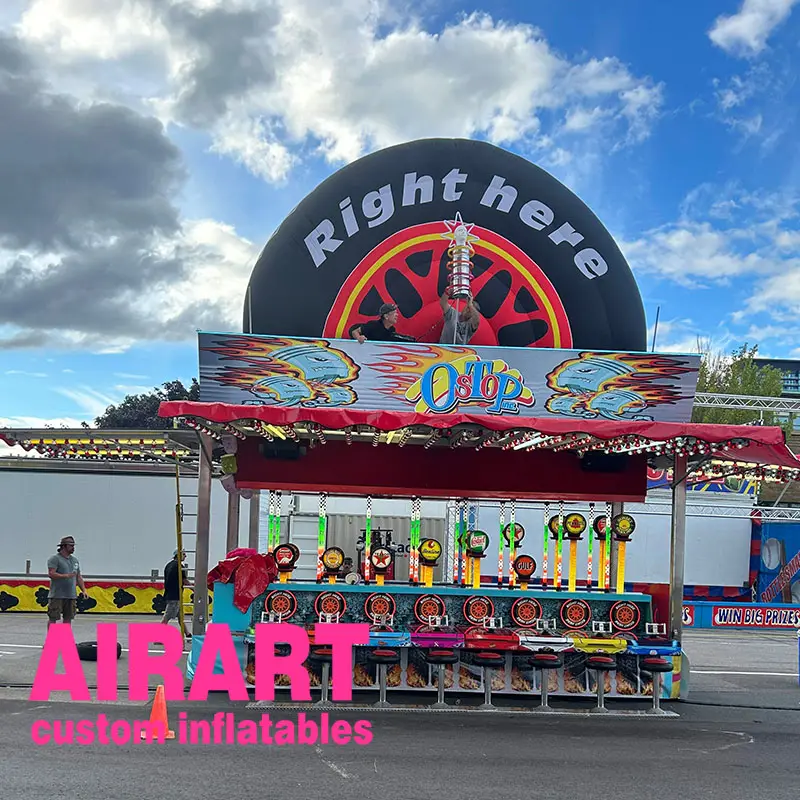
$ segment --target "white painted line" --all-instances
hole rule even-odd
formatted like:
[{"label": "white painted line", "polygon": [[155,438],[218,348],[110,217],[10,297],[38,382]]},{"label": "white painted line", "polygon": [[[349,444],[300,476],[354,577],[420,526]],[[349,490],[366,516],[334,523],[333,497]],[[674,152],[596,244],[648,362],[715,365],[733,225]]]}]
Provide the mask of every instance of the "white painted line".
[{"label": "white painted line", "polygon": [[315,750],[323,763],[325,763],[330,769],[338,774],[343,778],[348,779],[354,777],[345,771],[345,770],[334,763],[324,758],[321,747],[316,745]]},{"label": "white painted line", "polygon": [[699,670],[693,668],[689,671],[693,674],[726,675],[755,676],[798,677],[798,673],[757,672],[743,671],[728,671],[706,670]]}]

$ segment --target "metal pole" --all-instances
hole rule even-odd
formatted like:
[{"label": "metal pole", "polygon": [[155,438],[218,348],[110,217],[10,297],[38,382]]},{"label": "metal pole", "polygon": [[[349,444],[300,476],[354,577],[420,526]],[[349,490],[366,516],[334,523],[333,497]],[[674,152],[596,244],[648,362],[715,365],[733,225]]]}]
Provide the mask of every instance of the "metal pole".
[{"label": "metal pole", "polygon": [[209,562],[210,522],[210,511],[212,480],[212,453],[213,445],[211,439],[206,434],[199,434],[200,448],[200,457],[198,481],[198,499],[195,564],[194,607],[192,625],[193,636],[204,635],[207,621],[208,605],[208,593],[207,582]]},{"label": "metal pole", "polygon": [[[619,549],[619,542],[612,535],[610,554],[610,569],[609,567],[610,580],[609,587],[610,591],[616,591],[616,577]],[[611,517],[612,521],[618,515],[624,513],[624,504],[620,502],[613,502],[611,505]]]},{"label": "metal pole", "polygon": [[255,490],[249,503],[249,525],[248,548],[258,550],[259,544],[260,499],[260,490]]},{"label": "metal pole", "polygon": [[239,540],[239,533],[241,498],[238,492],[230,492],[228,496],[227,528],[226,543],[226,554],[237,548]]},{"label": "metal pole", "polygon": [[681,641],[682,633],[684,583],[686,501],[686,480],[688,459],[686,454],[675,454],[673,464],[670,557],[670,610],[669,627],[671,638]]}]

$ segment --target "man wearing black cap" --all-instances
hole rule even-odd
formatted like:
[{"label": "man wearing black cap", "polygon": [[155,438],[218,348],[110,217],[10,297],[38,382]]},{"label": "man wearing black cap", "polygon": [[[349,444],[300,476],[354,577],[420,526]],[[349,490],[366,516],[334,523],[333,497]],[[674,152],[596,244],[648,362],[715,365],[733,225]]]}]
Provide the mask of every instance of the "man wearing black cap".
[{"label": "man wearing black cap", "polygon": [[75,539],[71,536],[66,536],[61,539],[56,554],[49,558],[47,564],[50,581],[50,588],[48,598],[48,625],[56,623],[60,620],[70,625],[76,614],[77,606],[77,592],[75,588],[79,587],[81,597],[87,597],[86,589],[78,559],[74,556],[75,546]]},{"label": "man wearing black cap", "polygon": [[395,327],[399,317],[397,305],[390,303],[384,303],[379,310],[379,319],[355,326],[350,329],[350,334],[362,344],[367,340],[376,341],[408,341],[408,337],[397,334]]}]

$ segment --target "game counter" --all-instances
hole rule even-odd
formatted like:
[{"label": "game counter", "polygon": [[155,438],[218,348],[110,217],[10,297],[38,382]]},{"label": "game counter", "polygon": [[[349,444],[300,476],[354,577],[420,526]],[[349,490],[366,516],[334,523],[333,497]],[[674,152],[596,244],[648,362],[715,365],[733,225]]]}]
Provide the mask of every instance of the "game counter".
[{"label": "game counter", "polygon": [[[354,649],[353,690],[377,690],[379,669],[369,659],[370,650],[389,646],[399,654],[399,662],[386,669],[387,691],[438,691],[437,670],[425,660],[426,648],[451,648],[459,658],[445,669],[445,689],[478,694],[484,691],[482,668],[474,663],[476,652],[497,651],[503,660],[492,672],[493,693],[539,698],[543,673],[530,665],[529,656],[538,651],[561,652],[564,667],[547,672],[549,694],[593,697],[597,691],[595,673],[586,667],[587,658],[595,652],[615,653],[618,669],[605,674],[605,694],[610,697],[652,698],[653,676],[639,666],[642,654],[658,654],[672,660],[673,672],[663,676],[662,698],[675,699],[680,695],[681,653],[678,643],[653,635],[651,598],[645,594],[592,591],[569,592],[552,589],[469,588],[443,585],[428,587],[386,582],[383,586],[295,582],[274,582],[253,602],[245,615],[233,607],[230,587],[216,583],[214,622],[224,621],[242,633],[240,653],[247,685],[255,686],[255,624],[281,621],[306,627],[312,644],[315,622],[367,623],[371,626],[370,645]],[[306,664],[312,688],[320,686],[322,667],[311,659]],[[288,688],[288,678],[277,675],[276,688]]]}]

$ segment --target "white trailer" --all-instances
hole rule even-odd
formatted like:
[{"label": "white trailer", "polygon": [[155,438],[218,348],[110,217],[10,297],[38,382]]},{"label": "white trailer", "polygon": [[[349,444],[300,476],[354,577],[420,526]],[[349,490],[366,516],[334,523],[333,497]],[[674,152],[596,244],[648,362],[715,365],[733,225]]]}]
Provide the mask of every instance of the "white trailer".
[{"label": "white trailer", "polygon": [[[45,574],[47,561],[62,536],[74,535],[85,575],[97,579],[152,579],[155,573],[160,576],[176,545],[175,517],[176,485],[174,470],[165,464],[89,463],[6,457],[0,460],[0,507],[2,511],[2,554],[0,572],[5,578]],[[687,499],[685,579],[686,585],[748,586],[752,498],[688,492]],[[650,493],[647,505],[627,504],[625,509],[635,517],[638,527],[627,550],[626,581],[668,583],[670,542],[669,491],[659,490]],[[294,574],[297,579],[314,579],[316,561],[317,497],[309,495],[294,496],[282,494],[282,541],[295,541],[305,555]],[[329,545],[337,545],[355,557],[355,542],[364,526],[364,499],[331,497],[327,500]],[[212,488],[209,567],[213,567],[225,555],[229,496],[216,478]],[[373,500],[373,527],[391,528],[395,543],[406,544],[409,532],[410,500]],[[541,562],[543,547],[543,503],[516,505],[516,518],[527,530],[522,550]],[[478,526],[493,538],[482,570],[485,575],[496,575],[500,504],[482,502],[478,508]],[[422,503],[423,535],[438,538],[450,536],[445,502]],[[195,506],[196,478],[181,477],[186,531],[193,531]],[[248,501],[241,502],[238,545],[247,546],[249,538]],[[715,504],[742,507],[736,516],[708,516],[707,509]],[[268,505],[262,492],[259,520],[262,542],[266,537]],[[586,575],[587,540],[580,542],[578,579]],[[401,549],[396,578],[405,579],[408,569]],[[568,505],[569,509],[588,513],[588,504]],[[597,504],[597,513],[603,513],[605,504]],[[192,537],[183,546],[193,550]],[[553,564],[552,541],[549,561]]]}]

